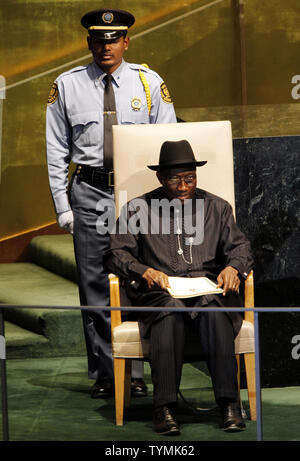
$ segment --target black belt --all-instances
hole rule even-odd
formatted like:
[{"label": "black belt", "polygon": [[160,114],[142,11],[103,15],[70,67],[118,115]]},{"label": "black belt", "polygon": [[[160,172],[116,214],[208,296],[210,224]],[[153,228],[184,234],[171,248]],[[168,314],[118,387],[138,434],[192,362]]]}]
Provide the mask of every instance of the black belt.
[{"label": "black belt", "polygon": [[77,165],[76,171],[76,175],[82,180],[86,182],[95,187],[114,187],[114,175],[113,171],[109,171],[102,167],[94,167],[86,165]]}]

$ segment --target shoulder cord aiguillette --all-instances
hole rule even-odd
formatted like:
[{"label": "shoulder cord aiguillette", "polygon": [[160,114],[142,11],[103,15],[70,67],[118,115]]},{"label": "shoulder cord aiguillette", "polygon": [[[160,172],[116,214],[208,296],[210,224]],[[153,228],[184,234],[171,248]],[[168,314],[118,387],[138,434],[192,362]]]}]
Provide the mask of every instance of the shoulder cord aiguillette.
[{"label": "shoulder cord aiguillette", "polygon": [[[145,75],[142,71],[143,70],[139,69],[139,74],[142,84],[143,84],[146,96],[148,111],[149,115],[150,114],[151,108],[151,97],[150,88]],[[146,64],[143,64],[141,65],[145,67],[148,68],[150,67]]]}]

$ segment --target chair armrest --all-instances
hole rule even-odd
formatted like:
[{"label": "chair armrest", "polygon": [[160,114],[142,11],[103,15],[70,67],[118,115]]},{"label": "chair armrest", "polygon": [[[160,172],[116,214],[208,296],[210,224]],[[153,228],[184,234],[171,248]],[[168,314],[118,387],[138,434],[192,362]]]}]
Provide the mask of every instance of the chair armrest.
[{"label": "chair armrest", "polygon": [[[254,286],[253,271],[250,271],[247,278],[245,282],[244,295],[244,307],[246,308],[250,308],[254,307]],[[244,316],[245,320],[254,323],[254,314],[255,313],[246,311]]]},{"label": "chair armrest", "polygon": [[[114,274],[110,273],[109,276],[110,298],[110,306],[113,307],[120,307],[120,296],[119,277]],[[114,328],[122,323],[121,315],[121,311],[117,310],[111,310],[111,330],[112,332]]]}]

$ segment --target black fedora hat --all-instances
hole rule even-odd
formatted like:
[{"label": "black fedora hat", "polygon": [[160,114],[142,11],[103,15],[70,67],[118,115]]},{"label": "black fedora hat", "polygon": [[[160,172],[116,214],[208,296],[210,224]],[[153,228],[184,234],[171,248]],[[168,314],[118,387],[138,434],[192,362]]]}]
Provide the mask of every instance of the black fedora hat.
[{"label": "black fedora hat", "polygon": [[135,21],[134,15],[126,11],[117,9],[97,9],[99,10],[94,10],[87,13],[81,18],[81,23],[88,31],[90,36],[103,41],[115,40],[123,35],[126,35],[128,28],[132,26]]},{"label": "black fedora hat", "polygon": [[166,141],[162,144],[160,152],[159,165],[147,165],[152,170],[158,171],[159,170],[180,168],[191,167],[193,168],[202,166],[208,162],[206,161],[196,161],[193,151],[191,146],[187,140],[183,140],[179,141]]}]

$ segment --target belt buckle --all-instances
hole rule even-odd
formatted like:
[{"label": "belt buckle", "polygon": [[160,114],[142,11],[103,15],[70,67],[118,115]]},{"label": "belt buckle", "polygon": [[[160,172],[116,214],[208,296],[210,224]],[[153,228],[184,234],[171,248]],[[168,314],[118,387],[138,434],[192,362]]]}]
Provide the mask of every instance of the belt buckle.
[{"label": "belt buckle", "polygon": [[109,171],[108,174],[108,185],[109,187],[113,187],[114,185],[114,173],[113,171]]}]

